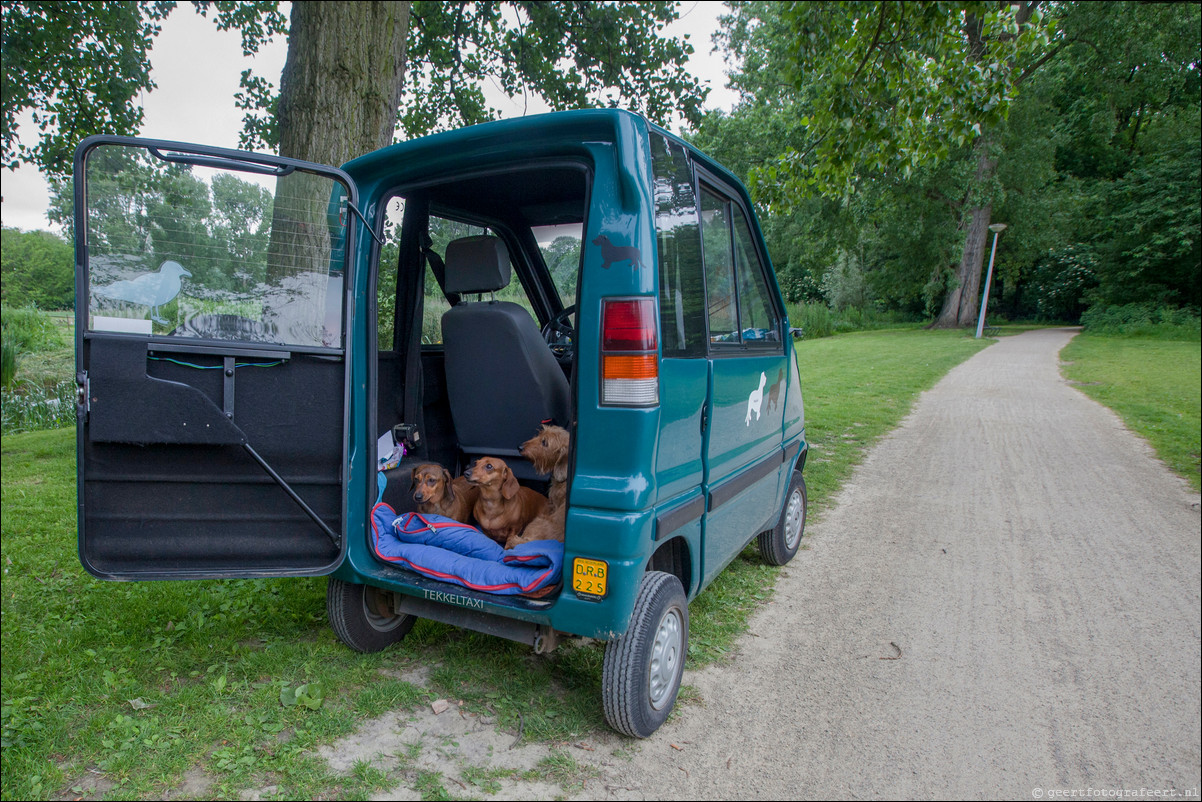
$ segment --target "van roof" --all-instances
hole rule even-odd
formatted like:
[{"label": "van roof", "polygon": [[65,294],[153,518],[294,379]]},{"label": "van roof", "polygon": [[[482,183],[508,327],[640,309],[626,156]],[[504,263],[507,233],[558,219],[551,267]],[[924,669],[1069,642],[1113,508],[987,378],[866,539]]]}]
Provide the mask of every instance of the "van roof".
[{"label": "van roof", "polygon": [[676,135],[650,122],[641,115],[618,109],[588,109],[547,113],[480,124],[426,136],[389,146],[349,161],[343,167],[366,193],[376,183],[394,186],[404,183],[436,179],[439,175],[453,175],[485,164],[500,165],[542,159],[589,157],[583,143],[612,142],[619,145],[620,168],[636,176],[636,164],[643,156],[622,145],[645,138],[652,131],[686,148],[695,159],[742,191],[741,182],[725,168]]}]

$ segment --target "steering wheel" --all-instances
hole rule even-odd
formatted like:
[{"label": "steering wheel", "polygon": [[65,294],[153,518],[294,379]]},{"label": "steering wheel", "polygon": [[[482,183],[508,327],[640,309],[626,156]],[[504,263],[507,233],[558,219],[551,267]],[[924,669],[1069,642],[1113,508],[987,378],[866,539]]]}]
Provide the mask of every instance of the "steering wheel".
[{"label": "steering wheel", "polygon": [[577,304],[573,304],[559,311],[541,330],[544,341],[555,350],[562,350],[568,353],[574,347],[576,332],[568,319],[576,312]]}]

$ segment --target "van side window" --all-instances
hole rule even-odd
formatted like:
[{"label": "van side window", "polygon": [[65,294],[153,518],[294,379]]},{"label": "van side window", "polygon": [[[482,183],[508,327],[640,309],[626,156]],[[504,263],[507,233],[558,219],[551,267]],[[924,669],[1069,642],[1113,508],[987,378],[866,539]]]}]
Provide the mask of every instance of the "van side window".
[{"label": "van side window", "polygon": [[651,151],[654,170],[659,281],[660,327],[664,357],[695,357],[705,354],[705,322],[704,313],[705,291],[698,226],[697,203],[690,166],[683,147],[672,143],[662,136],[651,136]]},{"label": "van side window", "polygon": [[756,249],[749,222],[742,208],[736,203],[703,185],[701,208],[710,343],[780,347],[780,317],[772,301],[763,266]]},{"label": "van side window", "polygon": [[774,312],[764,272],[756,251],[748,222],[741,209],[734,205],[736,270],[739,288],[740,329],[744,343],[763,342],[779,342],[780,332],[777,316]]},{"label": "van side window", "polygon": [[712,343],[739,343],[738,311],[730,226],[730,214],[731,204],[703,187],[701,204],[702,228],[706,285],[708,301],[709,336]]}]

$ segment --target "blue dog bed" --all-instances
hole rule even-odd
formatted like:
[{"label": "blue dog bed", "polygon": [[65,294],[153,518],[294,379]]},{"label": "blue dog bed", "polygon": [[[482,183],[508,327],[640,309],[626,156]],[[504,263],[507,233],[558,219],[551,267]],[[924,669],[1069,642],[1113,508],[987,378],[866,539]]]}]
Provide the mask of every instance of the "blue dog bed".
[{"label": "blue dog bed", "polygon": [[492,594],[511,595],[537,595],[560,582],[565,547],[559,541],[543,540],[525,543],[507,551],[477,529],[442,516],[411,513],[398,514],[386,503],[378,503],[372,510],[373,550],[380,559],[437,580]]}]

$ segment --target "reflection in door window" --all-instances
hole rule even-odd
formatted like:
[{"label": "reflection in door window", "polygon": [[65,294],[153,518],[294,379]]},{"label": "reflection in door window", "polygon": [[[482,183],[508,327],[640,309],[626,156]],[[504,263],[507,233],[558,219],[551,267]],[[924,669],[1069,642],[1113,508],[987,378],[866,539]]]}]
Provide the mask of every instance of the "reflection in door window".
[{"label": "reflection in door window", "polygon": [[703,189],[701,205],[702,215],[702,233],[708,306],[710,342],[739,342],[736,290],[729,224],[729,204],[709,191]]},{"label": "reflection in door window", "polygon": [[105,145],[89,151],[85,167],[90,329],[195,338],[246,341],[306,347],[342,347],[346,235],[349,221],[347,188],[331,178],[297,170],[281,175],[267,175],[189,164],[174,156],[169,162],[142,148]]},{"label": "reflection in door window", "polygon": [[705,354],[705,292],[698,226],[698,209],[691,168],[683,147],[662,136],[652,136],[651,150],[655,179],[656,224],[659,278],[659,306],[662,349],[665,357],[693,357]]},{"label": "reflection in door window", "polygon": [[764,272],[760,264],[747,220],[740,208],[733,207],[734,218],[736,265],[739,293],[740,328],[743,341],[749,343],[768,341],[779,342],[779,328],[773,309]]}]

